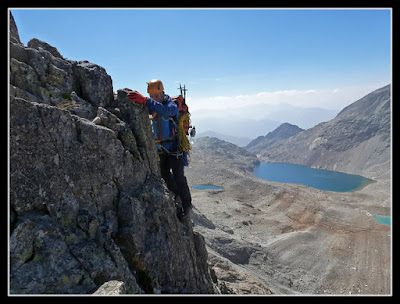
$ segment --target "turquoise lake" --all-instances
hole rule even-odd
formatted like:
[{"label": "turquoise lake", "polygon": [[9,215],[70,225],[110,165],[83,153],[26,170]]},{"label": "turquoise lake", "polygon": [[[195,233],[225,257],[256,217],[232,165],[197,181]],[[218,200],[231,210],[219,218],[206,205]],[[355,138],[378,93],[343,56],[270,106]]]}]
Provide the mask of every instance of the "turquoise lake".
[{"label": "turquoise lake", "polygon": [[374,215],[373,217],[374,219],[377,223],[389,226],[391,225],[391,217],[389,216],[380,216]]},{"label": "turquoise lake", "polygon": [[360,189],[370,183],[375,182],[372,180],[358,175],[354,175],[328,170],[316,169],[303,165],[284,163],[262,163],[256,167],[254,174],[257,178],[266,179],[264,180],[286,183],[290,183],[301,184],[315,188],[320,190],[340,192],[351,192]]},{"label": "turquoise lake", "polygon": [[198,184],[194,185],[191,187],[197,190],[219,190],[223,188],[221,187],[209,184],[201,184],[197,185]]}]

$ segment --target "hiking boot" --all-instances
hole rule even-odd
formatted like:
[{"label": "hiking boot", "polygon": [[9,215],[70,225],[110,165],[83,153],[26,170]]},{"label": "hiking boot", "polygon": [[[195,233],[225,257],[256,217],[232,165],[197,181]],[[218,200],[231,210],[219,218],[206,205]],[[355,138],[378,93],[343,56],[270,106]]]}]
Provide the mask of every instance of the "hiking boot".
[{"label": "hiking boot", "polygon": [[184,215],[183,207],[180,205],[181,206],[176,206],[176,213],[179,220],[181,221]]},{"label": "hiking boot", "polygon": [[176,206],[182,206],[182,201],[179,195],[175,195],[174,197],[174,201]]},{"label": "hiking boot", "polygon": [[179,221],[184,221],[185,219],[189,218],[190,215],[193,208],[193,206],[191,203],[189,206],[181,208],[182,210],[179,214],[179,216],[177,213]]}]

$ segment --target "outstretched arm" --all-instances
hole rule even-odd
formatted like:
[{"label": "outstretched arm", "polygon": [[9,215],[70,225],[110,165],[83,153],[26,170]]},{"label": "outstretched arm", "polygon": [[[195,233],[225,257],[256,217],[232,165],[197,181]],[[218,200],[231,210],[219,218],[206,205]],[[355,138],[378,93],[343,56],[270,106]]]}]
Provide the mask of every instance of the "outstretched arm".
[{"label": "outstretched arm", "polygon": [[170,102],[166,105],[165,105],[154,100],[149,97],[146,97],[138,92],[139,91],[130,91],[128,94],[128,98],[133,102],[141,103],[142,104],[146,105],[148,109],[150,114],[152,114],[156,113],[162,117],[166,119],[173,116],[177,115],[178,111],[178,107],[174,102]]},{"label": "outstretched arm", "polygon": [[149,113],[152,114],[156,113],[162,117],[167,119],[167,118],[175,116],[178,112],[178,108],[176,104],[173,102],[169,102],[169,103],[165,105],[152,99],[148,97],[147,98],[146,106],[147,106],[149,110]]}]

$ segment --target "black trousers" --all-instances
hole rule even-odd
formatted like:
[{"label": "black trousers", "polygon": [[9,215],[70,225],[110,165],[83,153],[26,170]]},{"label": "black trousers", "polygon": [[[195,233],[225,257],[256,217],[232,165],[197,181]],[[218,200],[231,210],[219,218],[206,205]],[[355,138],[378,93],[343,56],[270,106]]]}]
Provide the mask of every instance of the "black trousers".
[{"label": "black trousers", "polygon": [[184,209],[191,205],[191,196],[190,192],[184,172],[184,160],[183,155],[179,157],[165,153],[159,154],[160,159],[160,163],[161,175],[166,183],[168,189],[176,195],[179,195],[182,201],[182,205]]}]

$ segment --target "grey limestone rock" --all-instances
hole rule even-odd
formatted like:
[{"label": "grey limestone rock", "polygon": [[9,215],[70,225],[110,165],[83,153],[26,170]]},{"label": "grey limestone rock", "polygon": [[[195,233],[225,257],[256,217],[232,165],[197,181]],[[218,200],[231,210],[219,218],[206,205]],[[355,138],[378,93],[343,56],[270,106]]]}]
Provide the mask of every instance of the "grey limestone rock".
[{"label": "grey limestone rock", "polygon": [[102,285],[101,285],[97,291],[92,294],[94,295],[115,295],[126,294],[126,290],[124,282],[116,281],[117,280],[113,280],[111,281],[106,282]]},{"label": "grey limestone rock", "polygon": [[116,281],[120,282],[112,288],[116,293],[211,293],[216,292],[208,267],[204,239],[193,231],[191,221],[181,223],[177,218],[174,204],[160,176],[157,151],[146,108],[134,104],[127,98],[126,91],[120,91],[114,100],[111,78],[102,67],[85,61],[75,62],[63,58],[55,48],[34,38],[26,47],[17,41],[16,29],[11,29],[14,37],[10,42],[10,98],[9,164],[10,198],[9,202],[10,224],[10,294],[93,294],[101,285]]}]

